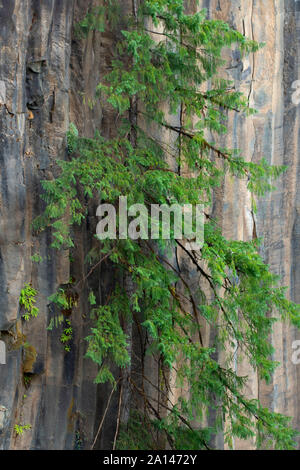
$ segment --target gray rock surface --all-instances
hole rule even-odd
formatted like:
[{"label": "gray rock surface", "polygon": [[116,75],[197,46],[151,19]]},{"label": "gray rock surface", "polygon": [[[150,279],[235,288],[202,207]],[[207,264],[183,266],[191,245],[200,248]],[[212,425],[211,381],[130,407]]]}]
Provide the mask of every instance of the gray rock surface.
[{"label": "gray rock surface", "polygon": [[[84,338],[89,332],[87,289],[81,291],[77,308],[72,311],[73,339],[71,353],[65,354],[57,331],[46,329],[55,312],[47,299],[59,285],[68,283],[71,273],[79,279],[84,276],[84,261],[96,221],[93,207],[84,226],[75,233],[78,249],[72,255],[74,262],[70,272],[69,252],[56,254],[50,247],[49,233],[38,236],[32,232],[31,221],[42,209],[40,180],[51,177],[55,169],[55,160],[66,158],[66,133],[70,121],[74,122],[81,133],[92,136],[97,127],[109,136],[113,131],[110,110],[98,103],[91,111],[80,93],[92,98],[96,86],[105,72],[113,49],[113,35],[91,33],[85,41],[75,36],[74,27],[90,6],[100,5],[98,0],[0,0],[0,308],[0,339],[5,342],[7,351],[6,365],[0,364],[0,449],[59,449],[90,448],[105,408],[110,389],[93,385],[96,372],[92,363],[84,358],[85,346]],[[259,112],[251,118],[229,116],[229,133],[225,144],[241,148],[247,159],[254,161],[264,155],[272,163],[289,165],[288,172],[277,183],[277,190],[258,202],[258,214],[254,217],[251,212],[250,199],[244,183],[227,178],[215,194],[213,210],[227,236],[248,240],[255,234],[264,238],[262,252],[271,269],[282,277],[283,284],[289,286],[289,296],[300,303],[300,264],[299,117],[300,107],[292,103],[292,83],[300,78],[300,4],[291,0],[202,0],[202,6],[208,8],[208,16],[222,19],[255,40],[265,42],[265,47],[255,55],[241,59],[233,50],[228,56],[231,65],[224,73],[235,82],[236,88],[244,92]],[[245,360],[235,365],[239,373],[249,375],[248,395],[260,398],[271,409],[291,415],[296,427],[300,430],[299,367],[291,363],[292,341],[300,338],[300,333],[286,325],[277,324],[272,339],[276,349],[276,359],[281,362],[270,385],[261,384]],[[27,323],[20,320],[22,314],[18,301],[21,289],[29,281],[38,291],[39,317]],[[96,448],[109,448],[114,435],[117,404],[115,397],[102,433],[96,444]],[[99,284],[93,287],[105,293],[113,281],[109,267],[99,269]],[[12,427],[16,424],[30,424],[32,428],[17,438]],[[33,263],[30,256],[38,252],[43,256],[43,263]],[[235,448],[252,448],[254,443],[236,441]],[[217,436],[218,447],[222,446],[222,436]],[[129,2],[123,2],[123,9],[129,8]],[[207,341],[212,333],[206,330]]]}]

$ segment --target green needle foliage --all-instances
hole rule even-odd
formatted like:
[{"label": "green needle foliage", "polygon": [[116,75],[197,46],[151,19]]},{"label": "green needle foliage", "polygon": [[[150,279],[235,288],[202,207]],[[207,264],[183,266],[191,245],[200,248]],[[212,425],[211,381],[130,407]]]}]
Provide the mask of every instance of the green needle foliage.
[{"label": "green needle foliage", "polygon": [[17,436],[22,435],[24,431],[30,430],[31,429],[31,425],[29,424],[24,425],[20,425],[16,424],[14,427],[14,430]]},{"label": "green needle foliage", "polygon": [[[55,249],[73,247],[72,226],[81,223],[86,216],[88,201],[112,203],[117,207],[119,196],[127,196],[129,204],[203,204],[206,211],[203,247],[198,251],[186,251],[185,255],[199,273],[199,285],[197,290],[172,261],[172,253],[177,249],[185,250],[183,243],[173,237],[169,240],[103,240],[90,256],[97,264],[108,258],[121,278],[130,275],[135,289],[130,295],[121,283],[109,297],[106,304],[95,306],[96,298],[92,298],[94,326],[88,339],[88,356],[99,365],[98,383],[120,381],[110,367],[111,362],[124,371],[130,362],[129,341],[124,328],[124,320],[135,323],[145,341],[149,353],[160,359],[162,380],[156,387],[166,394],[168,378],[172,370],[176,371],[177,386],[189,389],[188,395],[182,393],[177,402],[172,402],[172,394],[156,405],[133,375],[129,380],[132,393],[142,397],[144,409],[137,421],[135,411],[125,431],[121,427],[119,448],[151,446],[158,449],[157,435],[165,438],[173,449],[207,449],[210,436],[220,430],[224,431],[225,440],[231,447],[234,437],[245,439],[256,437],[257,445],[281,449],[293,448],[296,432],[289,427],[289,418],[264,408],[258,400],[245,398],[244,391],[247,378],[238,376],[232,366],[232,350],[237,347],[239,352],[247,357],[262,379],[269,381],[277,364],[272,359],[273,348],[269,340],[274,322],[284,319],[300,327],[300,307],[287,299],[277,277],[271,273],[259,254],[258,240],[247,242],[225,239],[209,212],[214,189],[223,181],[225,173],[246,180],[251,194],[260,196],[272,188],[272,180],[284,171],[283,167],[270,166],[265,159],[257,163],[245,161],[239,150],[219,147],[218,136],[227,132],[226,121],[229,112],[253,113],[245,96],[234,90],[232,83],[218,76],[223,63],[222,52],[225,48],[236,47],[242,55],[256,52],[260,45],[232,29],[225,22],[206,19],[206,13],[186,14],[182,0],[144,0],[135,14],[127,19],[127,29],[120,32],[111,63],[111,71],[97,87],[97,95],[116,109],[117,125],[115,137],[107,139],[97,133],[94,139],[80,137],[75,126],[71,124],[68,136],[69,160],[58,162],[61,172],[56,179],[42,182],[46,204],[45,212],[34,222],[37,229],[52,227]],[[83,32],[104,27],[116,2],[109,1],[94,21],[90,15],[83,23]],[[214,345],[204,345],[200,328],[206,321],[215,331]],[[217,417],[213,426],[205,428],[206,416],[214,409]],[[216,350],[228,355],[222,366],[216,359]],[[138,420],[143,431],[140,436],[149,431],[143,442],[138,440]],[[180,123],[175,125],[171,115],[181,116]],[[207,283],[209,295],[200,287]],[[141,374],[149,381],[146,369]]]},{"label": "green needle foliage", "polygon": [[66,319],[65,322],[65,327],[62,334],[60,338],[61,343],[64,345],[64,348],[66,352],[70,352],[71,348],[69,344],[69,343],[72,339],[73,334],[73,330],[71,325],[71,321],[68,319]]},{"label": "green needle foliage", "polygon": [[30,320],[30,318],[34,318],[38,316],[39,310],[34,304],[36,303],[36,299],[37,291],[29,284],[25,284],[24,288],[21,291],[19,301],[20,306],[24,309],[25,313],[24,312],[22,316],[26,322]]}]

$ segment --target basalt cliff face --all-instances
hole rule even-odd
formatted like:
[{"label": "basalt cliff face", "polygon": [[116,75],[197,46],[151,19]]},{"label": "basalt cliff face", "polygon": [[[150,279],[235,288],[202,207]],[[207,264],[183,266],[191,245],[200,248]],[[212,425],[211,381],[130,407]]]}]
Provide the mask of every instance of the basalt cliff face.
[{"label": "basalt cliff face", "polygon": [[[56,333],[47,329],[52,312],[48,297],[61,285],[67,286],[71,275],[78,280],[84,277],[86,270],[84,259],[91,245],[96,221],[96,208],[91,207],[89,216],[82,227],[76,231],[77,249],[70,264],[69,252],[55,253],[50,247],[50,234],[34,234],[30,223],[42,210],[40,180],[52,178],[57,170],[54,160],[66,158],[66,132],[70,122],[74,122],[82,135],[92,136],[97,128],[107,135],[114,133],[114,117],[105,105],[98,103],[90,110],[87,98],[92,97],[96,86],[106,71],[115,43],[112,33],[90,33],[86,39],[79,39],[74,30],[89,8],[101,4],[98,0],[0,0],[0,340],[6,343],[6,364],[0,364],[0,449],[90,449],[93,442],[110,393],[110,388],[93,384],[96,370],[92,362],[84,358],[86,344],[84,340],[91,326],[88,315],[87,286],[81,289],[77,306],[72,313],[73,337],[71,351],[66,354]],[[300,185],[299,144],[300,106],[292,103],[293,81],[300,79],[300,0],[201,0],[209,17],[221,19],[251,38],[266,44],[257,54],[242,59],[232,51],[223,74],[234,81],[236,88],[249,96],[250,103],[259,112],[248,119],[237,114],[230,117],[226,145],[242,149],[247,159],[255,161],[265,156],[270,163],[288,165],[288,170],[277,183],[277,189],[258,202],[257,214],[251,213],[251,202],[244,183],[228,177],[214,195],[213,213],[218,219],[226,236],[244,240],[263,236],[262,254],[274,273],[281,275],[283,285],[289,286],[289,297],[300,303]],[[275,358],[280,364],[270,384],[261,383],[246,361],[237,361],[235,366],[240,374],[249,376],[248,395],[258,397],[270,409],[292,416],[294,424],[300,431],[300,368],[291,361],[293,340],[300,339],[300,333],[287,325],[277,324],[271,339],[276,349]],[[37,290],[38,317],[30,322],[22,322],[19,304],[20,291],[29,281]],[[114,397],[95,448],[110,449],[115,432],[118,406]],[[112,281],[108,267],[102,267],[95,288],[104,293]],[[30,424],[32,428],[18,437],[13,430],[14,424]],[[32,263],[31,256],[38,251],[45,260],[41,263]],[[254,448],[253,443],[236,441],[235,448]],[[127,0],[121,3],[125,11],[131,9],[131,2]],[[214,443],[220,448],[224,446],[221,434]],[[194,8],[194,1],[187,1],[187,8]]]}]

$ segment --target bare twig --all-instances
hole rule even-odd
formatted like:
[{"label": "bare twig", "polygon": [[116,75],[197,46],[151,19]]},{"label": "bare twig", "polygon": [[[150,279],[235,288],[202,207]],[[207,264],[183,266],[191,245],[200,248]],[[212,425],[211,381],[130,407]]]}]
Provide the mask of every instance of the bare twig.
[{"label": "bare twig", "polygon": [[[137,391],[139,393],[144,397],[151,406],[151,409],[155,410],[155,414],[157,415],[158,413],[150,403],[148,397],[145,397],[143,391],[137,387],[137,385],[131,380],[130,380],[132,384]],[[178,418],[183,422],[181,423],[185,424],[191,431],[195,432],[195,431],[189,423],[181,414],[177,414]],[[172,408],[171,408],[159,401],[153,397],[151,397],[151,400],[156,401],[154,402],[158,403],[169,412],[173,412]],[[211,450],[210,449],[203,438],[202,441],[202,442],[204,446],[207,450]]]},{"label": "bare twig", "polygon": [[117,438],[119,433],[120,420],[121,410],[122,399],[123,385],[121,384],[119,399],[118,412],[117,423],[116,428],[113,445],[113,450],[115,450]]},{"label": "bare twig", "polygon": [[92,273],[100,264],[112,254],[113,250],[111,250],[111,251],[101,258],[91,269],[86,276],[85,276],[80,280],[78,282],[75,286],[75,288],[82,282],[84,282]]},{"label": "bare twig", "polygon": [[106,407],[101,421],[98,428],[95,438],[91,447],[91,451],[93,449],[96,443],[102,428],[107,414],[112,397],[116,389],[116,386],[120,379],[119,378],[112,390],[108,399]]}]

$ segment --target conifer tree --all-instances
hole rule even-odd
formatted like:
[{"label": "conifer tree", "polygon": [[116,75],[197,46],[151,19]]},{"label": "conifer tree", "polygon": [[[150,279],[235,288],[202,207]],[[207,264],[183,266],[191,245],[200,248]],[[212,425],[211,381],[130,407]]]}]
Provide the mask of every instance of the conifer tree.
[{"label": "conifer tree", "polygon": [[[116,111],[117,135],[110,139],[103,137],[100,129],[93,139],[80,136],[73,124],[68,133],[68,159],[58,162],[60,173],[56,179],[42,182],[46,210],[34,221],[37,228],[52,227],[54,249],[73,247],[72,226],[83,223],[90,200],[118,205],[119,196],[127,196],[129,205],[140,202],[148,207],[152,204],[203,204],[205,213],[204,242],[201,250],[189,251],[181,240],[172,235],[171,240],[133,240],[129,239],[103,240],[90,254],[89,261],[93,266],[109,259],[117,274],[116,279],[130,279],[129,291],[120,281],[104,305],[98,304],[97,295],[90,295],[94,325],[87,339],[87,356],[100,365],[96,383],[110,382],[120,392],[126,379],[131,395],[131,416],[117,429],[116,444],[119,448],[154,449],[166,445],[174,449],[208,449],[211,435],[223,430],[226,444],[232,446],[233,438],[255,438],[258,446],[268,446],[278,449],[294,448],[296,432],[289,425],[290,418],[265,408],[258,400],[246,398],[243,391],[248,378],[238,376],[232,366],[232,347],[237,346],[262,379],[269,381],[277,365],[272,359],[273,348],[269,339],[275,321],[288,321],[300,327],[300,307],[288,300],[277,276],[272,274],[260,255],[258,239],[249,242],[226,239],[210,213],[213,192],[227,174],[244,179],[252,196],[262,196],[272,188],[272,180],[284,171],[283,167],[271,166],[264,159],[257,163],[246,161],[239,149],[223,148],[218,145],[218,136],[227,132],[226,121],[229,112],[253,113],[246,98],[221,76],[224,48],[236,47],[242,55],[256,52],[261,45],[247,38],[221,21],[207,19],[205,11],[186,15],[183,0],[143,0],[127,19],[127,28],[115,33],[117,40],[110,73],[105,76],[97,88],[97,97],[108,102]],[[139,381],[130,371],[131,351],[129,344],[128,327],[124,329],[121,318],[134,325],[147,352],[159,359],[161,375],[158,383],[152,384],[147,370],[141,366]],[[103,7],[91,11],[77,28],[85,35],[92,30],[103,31],[106,26],[113,29],[118,22],[118,1],[106,0]],[[200,276],[197,290],[173,261],[170,254],[179,247]],[[175,403],[169,391],[169,376],[176,374],[176,387],[187,386],[189,394],[181,394]],[[204,322],[216,328],[214,345],[206,345],[201,335]],[[158,139],[159,129],[168,131],[175,137],[172,145]],[[213,408],[216,412],[217,418],[212,426],[207,427],[207,415]],[[226,366],[215,359],[216,348],[227,355]],[[146,393],[150,386],[159,391],[160,404]],[[118,376],[111,371],[112,362],[121,369]],[[180,124],[175,126],[171,116],[180,114]],[[135,407],[135,397],[139,397],[144,406]],[[210,295],[202,289],[205,283],[209,287]]]}]

